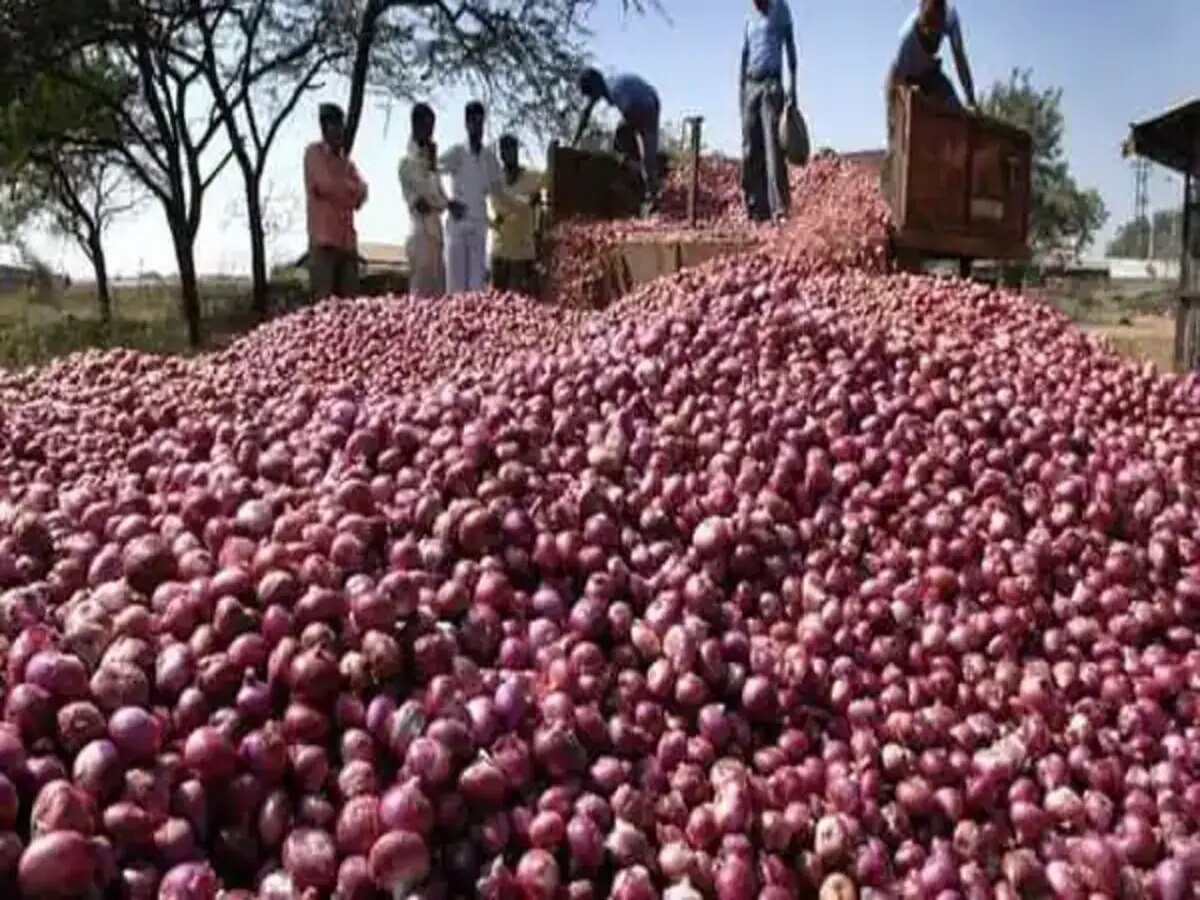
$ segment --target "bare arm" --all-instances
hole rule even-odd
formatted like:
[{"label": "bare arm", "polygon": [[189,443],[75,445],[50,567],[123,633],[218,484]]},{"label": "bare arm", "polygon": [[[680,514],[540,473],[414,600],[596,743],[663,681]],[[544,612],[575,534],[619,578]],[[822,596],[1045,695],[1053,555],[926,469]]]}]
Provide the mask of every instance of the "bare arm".
[{"label": "bare arm", "polygon": [[784,48],[787,60],[790,96],[794,100],[797,94],[798,90],[797,72],[798,68],[798,55],[792,30],[789,28],[786,33],[784,39]]},{"label": "bare arm", "polygon": [[572,146],[578,146],[587,128],[597,100],[593,98],[588,100],[587,104],[582,112],[580,120],[572,141]]},{"label": "bare arm", "polygon": [[794,27],[789,11],[788,18],[783,34],[783,44],[788,72],[788,80],[790,96],[794,102],[798,91],[797,73],[798,67],[798,55],[795,38]]},{"label": "bare arm", "polygon": [[954,57],[956,69],[969,107],[976,107],[976,100],[972,75],[965,48],[965,44],[961,27],[961,22],[957,21],[950,34],[952,51]]}]

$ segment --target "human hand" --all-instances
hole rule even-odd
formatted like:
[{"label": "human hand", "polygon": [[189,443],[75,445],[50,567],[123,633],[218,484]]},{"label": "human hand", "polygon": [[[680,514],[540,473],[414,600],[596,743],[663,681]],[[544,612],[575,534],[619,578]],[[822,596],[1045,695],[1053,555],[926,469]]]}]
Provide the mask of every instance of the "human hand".
[{"label": "human hand", "polygon": [[413,207],[415,212],[421,215],[428,214],[431,210],[430,204],[424,198],[420,198],[414,203]]}]

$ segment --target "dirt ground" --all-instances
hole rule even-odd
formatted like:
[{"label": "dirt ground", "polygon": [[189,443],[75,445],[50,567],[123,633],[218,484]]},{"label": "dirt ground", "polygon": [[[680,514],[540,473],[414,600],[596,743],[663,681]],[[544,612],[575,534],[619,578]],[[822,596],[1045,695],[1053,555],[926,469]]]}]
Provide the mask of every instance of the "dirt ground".
[{"label": "dirt ground", "polygon": [[1107,336],[1118,351],[1135,358],[1153,362],[1163,372],[1173,371],[1174,341],[1174,288],[1170,285],[1117,284],[1094,289],[1080,289],[1073,291],[1041,291],[1040,298],[1064,312],[1086,331]]},{"label": "dirt ground", "polygon": [[1127,323],[1082,325],[1086,330],[1109,337],[1118,351],[1130,356],[1155,363],[1162,372],[1173,371],[1174,341],[1174,318],[1163,315],[1142,315],[1134,318]]}]

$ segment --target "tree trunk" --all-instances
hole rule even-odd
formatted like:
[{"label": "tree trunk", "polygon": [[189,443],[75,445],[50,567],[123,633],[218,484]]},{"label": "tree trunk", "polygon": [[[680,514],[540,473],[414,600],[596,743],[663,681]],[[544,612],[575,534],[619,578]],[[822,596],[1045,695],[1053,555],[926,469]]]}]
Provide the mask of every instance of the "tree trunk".
[{"label": "tree trunk", "polygon": [[199,350],[202,345],[202,319],[194,252],[194,240],[188,236],[186,227],[172,223],[172,236],[178,269],[181,309],[186,324],[189,347]]},{"label": "tree trunk", "polygon": [[345,148],[348,155],[353,147],[361,121],[370,66],[371,55],[377,34],[379,21],[386,12],[389,5],[387,0],[368,0],[360,23],[350,77],[350,94],[346,114],[344,138]]},{"label": "tree trunk", "polygon": [[269,278],[267,268],[266,249],[260,186],[255,178],[246,178],[247,219],[250,240],[252,279],[252,308],[255,318],[259,321],[265,320],[269,313]]},{"label": "tree trunk", "polygon": [[98,306],[101,321],[106,325],[112,322],[112,302],[106,260],[101,238],[97,232],[89,236],[89,254],[94,271]]}]

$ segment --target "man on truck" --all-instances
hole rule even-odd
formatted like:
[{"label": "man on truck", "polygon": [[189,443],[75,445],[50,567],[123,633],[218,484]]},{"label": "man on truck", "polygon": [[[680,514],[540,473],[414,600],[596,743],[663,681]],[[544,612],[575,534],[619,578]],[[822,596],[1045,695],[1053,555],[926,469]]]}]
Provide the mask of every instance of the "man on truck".
[{"label": "man on truck", "polygon": [[587,68],[579,77],[579,88],[586,101],[572,144],[577,147],[586,131],[595,107],[602,100],[616,108],[629,132],[637,136],[641,157],[642,175],[644,180],[647,211],[652,210],[657,206],[660,174],[658,152],[660,133],[661,103],[656,90],[645,80],[633,74],[618,74],[607,77],[597,69]]},{"label": "man on truck", "polygon": [[943,71],[939,54],[944,41],[949,39],[957,73],[969,108],[976,106],[973,80],[966,54],[960,18],[951,0],[920,0],[918,9],[911,14],[901,30],[899,48],[888,73],[886,95],[890,136],[892,131],[893,106],[900,87],[909,87],[935,98],[959,110],[962,105],[952,84]]}]

